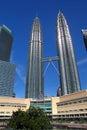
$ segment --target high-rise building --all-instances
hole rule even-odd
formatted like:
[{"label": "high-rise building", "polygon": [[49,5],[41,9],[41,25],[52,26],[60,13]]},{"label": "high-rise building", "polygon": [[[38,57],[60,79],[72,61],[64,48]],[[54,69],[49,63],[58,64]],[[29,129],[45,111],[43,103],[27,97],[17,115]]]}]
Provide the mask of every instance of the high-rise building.
[{"label": "high-rise building", "polygon": [[4,25],[0,27],[0,96],[6,96],[13,97],[14,95],[13,89],[14,85],[14,81],[15,71],[16,66],[15,65],[10,63],[9,61],[10,61],[11,50],[12,46],[13,37],[10,29]]},{"label": "high-rise building", "polygon": [[14,95],[13,89],[14,85],[14,80],[15,72],[15,68],[16,66],[15,65],[5,61],[1,61],[0,59],[0,96],[6,96],[13,97]]},{"label": "high-rise building", "polygon": [[9,29],[4,25],[2,26],[0,26],[0,60],[9,62],[10,58],[12,45],[13,37],[10,29]]},{"label": "high-rise building", "polygon": [[68,28],[67,22],[64,16],[60,11],[57,18],[57,49],[59,57],[59,64],[60,80],[60,85],[61,87],[62,95],[64,95],[75,92],[80,91],[81,89],[79,78],[76,62],[73,46],[71,36],[69,30],[69,26]]},{"label": "high-rise building", "polygon": [[61,88],[60,86],[57,90],[57,96],[61,96]]},{"label": "high-rise building", "polygon": [[38,17],[37,16],[34,20],[31,33],[29,48],[28,57],[27,75],[26,80],[26,98],[39,98],[39,97],[44,95],[44,90],[43,75],[43,63],[42,63],[43,49],[42,34],[40,22]]},{"label": "high-rise building", "polygon": [[85,47],[87,51],[87,29],[83,30],[82,29],[82,33],[85,46]]}]

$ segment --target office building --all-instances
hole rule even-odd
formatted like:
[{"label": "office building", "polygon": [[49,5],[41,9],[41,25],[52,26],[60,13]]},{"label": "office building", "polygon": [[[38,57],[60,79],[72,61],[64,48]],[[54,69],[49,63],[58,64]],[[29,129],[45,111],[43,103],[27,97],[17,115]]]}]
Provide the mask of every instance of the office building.
[{"label": "office building", "polygon": [[87,28],[86,30],[82,30],[82,33],[85,46],[85,47],[87,51]]},{"label": "office building", "polygon": [[8,96],[13,97],[14,95],[13,89],[14,85],[14,80],[15,72],[15,68],[16,66],[15,65],[5,61],[1,61],[0,59],[0,96]]},{"label": "office building", "polygon": [[13,38],[12,33],[10,29],[4,25],[3,25],[1,26],[0,27],[0,96],[7,96],[14,97],[15,95],[14,91],[13,93],[14,82],[15,70],[16,66],[15,65],[10,63],[10,59],[12,44]]},{"label": "office building", "polygon": [[28,99],[20,98],[6,97],[2,97],[4,96],[0,97],[0,119],[6,119],[4,120],[9,119],[10,119],[13,113],[14,112],[19,110],[19,109],[23,111],[27,111],[25,110],[29,109],[30,105],[30,99],[26,98]]},{"label": "office building", "polygon": [[44,96],[44,92],[43,77],[43,66],[42,61],[43,53],[43,49],[42,34],[40,22],[38,17],[37,16],[34,20],[31,33],[30,41],[29,45],[28,60],[27,72],[26,83],[26,98],[37,98],[42,97]]},{"label": "office building", "polygon": [[85,91],[81,91],[69,94],[68,95],[64,95],[59,97],[52,97],[51,102],[52,100],[52,117],[53,119],[58,118],[87,118],[87,90],[83,90]]},{"label": "office building", "polygon": [[81,90],[79,78],[76,62],[73,46],[72,40],[71,37],[69,30],[69,28],[66,20],[64,16],[60,11],[57,18],[57,49],[59,57],[59,65],[60,79],[60,83],[62,95],[64,95],[79,91]]},{"label": "office building", "polygon": [[0,60],[9,62],[10,60],[11,51],[13,38],[11,30],[9,29],[4,25],[2,26],[0,26]]}]

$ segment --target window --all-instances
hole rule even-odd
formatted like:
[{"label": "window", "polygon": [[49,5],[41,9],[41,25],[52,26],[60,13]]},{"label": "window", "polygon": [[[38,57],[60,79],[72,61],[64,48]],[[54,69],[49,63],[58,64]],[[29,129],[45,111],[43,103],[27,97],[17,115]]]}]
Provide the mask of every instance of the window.
[{"label": "window", "polygon": [[79,109],[79,111],[85,111],[83,109]]},{"label": "window", "polygon": [[6,112],[6,114],[10,114],[10,112]]},{"label": "window", "polygon": [[4,114],[3,110],[2,112],[1,110],[0,114]]}]

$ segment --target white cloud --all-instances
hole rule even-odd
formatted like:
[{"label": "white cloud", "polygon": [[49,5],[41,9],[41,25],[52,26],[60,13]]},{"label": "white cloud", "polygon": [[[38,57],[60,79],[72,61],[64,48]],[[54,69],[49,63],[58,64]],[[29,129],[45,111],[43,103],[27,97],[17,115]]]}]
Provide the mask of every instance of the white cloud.
[{"label": "white cloud", "polygon": [[14,62],[14,51],[11,52],[10,61],[11,63]]},{"label": "white cloud", "polygon": [[87,58],[83,59],[82,60],[77,62],[77,65],[81,65],[85,63],[87,63]]},{"label": "white cloud", "polygon": [[24,73],[23,66],[22,65],[18,65],[16,69],[16,73],[17,73],[19,77],[24,83],[25,85],[25,81],[26,77],[25,78]]},{"label": "white cloud", "polygon": [[25,78],[24,74],[24,69],[23,65],[17,64],[17,62],[15,61],[15,57],[14,53],[15,55],[14,51],[12,51],[10,59],[10,61],[13,65],[13,63],[16,64],[16,73],[22,81],[25,85],[26,76]]}]

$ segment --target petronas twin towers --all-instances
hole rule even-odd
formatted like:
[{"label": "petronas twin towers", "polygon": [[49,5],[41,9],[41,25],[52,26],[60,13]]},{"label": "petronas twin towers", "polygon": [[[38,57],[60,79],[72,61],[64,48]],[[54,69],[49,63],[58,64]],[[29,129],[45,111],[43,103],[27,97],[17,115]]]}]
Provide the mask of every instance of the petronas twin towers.
[{"label": "petronas twin towers", "polygon": [[57,23],[57,45],[59,57],[59,63],[60,79],[60,83],[62,84],[60,84],[62,91],[62,95],[64,95],[74,92],[80,91],[81,87],[80,88],[80,83],[78,74],[76,62],[74,52],[72,41],[70,34],[68,25],[67,24],[66,20],[62,13],[60,13],[58,14]]},{"label": "petronas twin towers", "polygon": [[26,97],[34,98],[38,98],[40,95],[44,94],[43,76],[43,65],[42,61],[43,53],[42,35],[40,23],[38,17],[36,17],[33,24],[32,28],[30,41],[29,48],[28,64],[27,74],[26,87]]},{"label": "petronas twin towers", "polygon": [[[72,41],[69,30],[67,23],[65,18],[61,12],[59,12],[57,20],[57,46],[59,67],[60,77],[60,83],[61,91],[62,95],[64,95],[79,91],[81,90],[79,78],[76,62],[75,57]],[[39,98],[39,96],[44,96],[44,78],[43,71],[44,73],[43,62],[43,43],[41,27],[40,22],[38,17],[36,17],[33,23],[30,40],[29,49],[27,72],[26,85],[26,98]]]}]

